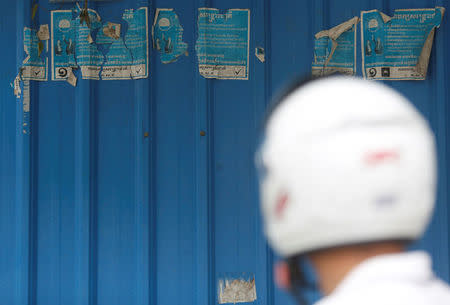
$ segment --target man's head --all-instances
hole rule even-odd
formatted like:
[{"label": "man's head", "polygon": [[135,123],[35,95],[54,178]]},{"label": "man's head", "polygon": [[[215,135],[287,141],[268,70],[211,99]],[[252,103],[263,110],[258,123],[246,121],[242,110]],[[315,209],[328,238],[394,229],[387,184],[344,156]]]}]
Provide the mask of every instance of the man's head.
[{"label": "man's head", "polygon": [[407,99],[392,89],[378,83],[343,77],[334,77],[309,82],[288,93],[271,113],[266,124],[264,141],[257,155],[257,162],[261,172],[260,190],[266,234],[270,244],[282,257],[289,258],[339,247],[397,241],[412,241],[421,237],[429,221],[434,206],[436,182],[436,162],[434,138],[426,121]]}]

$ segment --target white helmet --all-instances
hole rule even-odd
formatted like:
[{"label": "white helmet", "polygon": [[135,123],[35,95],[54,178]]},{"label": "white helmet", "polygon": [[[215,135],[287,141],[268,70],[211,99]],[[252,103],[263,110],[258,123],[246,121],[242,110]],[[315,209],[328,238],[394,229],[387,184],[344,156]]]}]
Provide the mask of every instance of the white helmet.
[{"label": "white helmet", "polygon": [[426,121],[407,99],[392,89],[382,84],[345,77],[335,77],[310,82],[293,91],[274,109],[267,122],[264,141],[256,158],[263,171],[260,183],[261,200],[266,232],[270,245],[281,255],[286,257],[337,246],[389,240],[415,240],[421,237],[428,223],[434,207],[436,183],[436,161],[434,137]]}]

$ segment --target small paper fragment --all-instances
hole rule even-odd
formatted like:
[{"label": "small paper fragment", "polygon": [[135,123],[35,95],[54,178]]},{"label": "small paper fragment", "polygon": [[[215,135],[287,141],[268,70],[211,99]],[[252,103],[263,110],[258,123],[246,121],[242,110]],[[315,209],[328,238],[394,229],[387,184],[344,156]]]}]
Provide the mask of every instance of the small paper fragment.
[{"label": "small paper fragment", "polygon": [[15,98],[20,98],[22,93],[21,84],[22,79],[21,78],[20,73],[19,73],[14,80],[13,84],[14,94],[17,97]]},{"label": "small paper fragment", "polygon": [[90,43],[88,44],[92,44],[94,42],[92,37],[90,33],[89,32],[87,39],[87,41]]},{"label": "small paper fragment", "polygon": [[67,82],[74,87],[76,87],[77,82],[77,78],[73,72],[73,69],[70,67],[68,67],[67,70]]},{"label": "small paper fragment", "polygon": [[255,50],[255,55],[260,61],[260,62],[264,63],[265,61],[265,52],[264,48],[260,47],[257,47]]},{"label": "small paper fragment", "polygon": [[49,30],[49,25],[47,24],[43,25],[41,25],[37,33],[39,40],[44,41],[48,40],[50,39]]},{"label": "small paper fragment", "polygon": [[[116,40],[120,38],[121,29],[121,25],[116,23],[107,22],[107,24],[103,29],[103,33],[107,36]],[[89,41],[89,36],[88,39]],[[90,34],[89,35],[90,37]],[[91,38],[92,40],[92,37]]]},{"label": "small paper fragment", "polygon": [[23,83],[23,112],[25,113],[30,112],[30,100],[31,102],[30,95],[30,82],[29,80],[25,80]]}]

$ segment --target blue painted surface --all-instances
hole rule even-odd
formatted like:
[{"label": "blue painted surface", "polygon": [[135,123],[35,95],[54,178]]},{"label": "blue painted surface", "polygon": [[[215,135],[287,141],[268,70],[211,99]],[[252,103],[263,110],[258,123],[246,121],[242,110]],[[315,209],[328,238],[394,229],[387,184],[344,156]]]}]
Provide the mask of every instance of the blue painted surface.
[{"label": "blue painted surface", "polygon": [[[23,116],[21,104],[16,100],[9,85],[24,57],[22,38],[24,25],[30,26],[31,0],[17,0],[14,5],[2,5],[0,24],[0,39],[12,47],[0,49],[0,58],[9,58],[0,67],[0,297],[1,305],[78,305],[215,304],[217,279],[229,275],[254,274],[257,288],[258,304],[293,304],[288,296],[274,288],[272,280],[272,255],[264,242],[258,206],[253,154],[265,109],[271,96],[295,76],[310,73],[313,52],[313,34],[341,23],[363,10],[378,9],[390,15],[397,8],[418,8],[445,5],[444,1],[406,0],[377,0],[317,1],[264,0],[190,1],[172,0],[162,1],[130,0],[96,3],[92,6],[103,18],[118,19],[125,8],[148,6],[151,25],[156,7],[174,8],[184,29],[183,38],[189,45],[189,57],[181,56],[178,61],[169,65],[162,64],[157,53],[151,49],[150,78],[132,81],[88,81],[80,79],[76,89],[64,82],[31,82],[30,135],[22,132]],[[427,80],[422,82],[392,82],[388,83],[408,96],[427,117],[437,134],[440,162],[439,199],[432,225],[420,244],[433,254],[436,272],[446,280],[450,281],[449,248],[448,168],[449,94],[449,26],[445,15],[442,25],[437,31]],[[251,32],[249,81],[206,80],[198,74],[195,51],[197,12],[198,7],[217,7],[223,12],[230,8],[251,8]],[[71,5],[41,2],[37,22],[50,23],[50,9],[63,9]],[[256,47],[265,47],[266,63],[260,63],[253,54]],[[359,44],[357,74],[361,75]]]}]

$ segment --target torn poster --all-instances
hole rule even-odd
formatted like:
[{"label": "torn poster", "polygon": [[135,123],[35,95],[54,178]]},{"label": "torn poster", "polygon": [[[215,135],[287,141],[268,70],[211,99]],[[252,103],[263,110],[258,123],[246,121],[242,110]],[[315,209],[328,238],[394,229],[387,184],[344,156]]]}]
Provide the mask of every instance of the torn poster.
[{"label": "torn poster", "polygon": [[[106,60],[100,77],[104,80],[137,79],[148,77],[148,10],[146,6],[135,10],[131,9],[126,9],[122,17],[127,24],[127,30],[123,34],[118,24],[107,23],[101,30],[93,43],[102,48],[105,55]],[[113,35],[110,28],[110,27],[115,27]],[[107,31],[111,32],[110,36]]]},{"label": "torn poster", "polygon": [[177,15],[173,9],[156,9],[154,22],[152,30],[153,42],[153,47],[160,52],[161,62],[165,64],[171,63],[175,61],[183,54],[187,54],[188,43],[183,42],[183,29]]},{"label": "torn poster", "polygon": [[406,9],[396,10],[393,17],[388,16],[377,10],[367,11],[361,12],[361,20],[362,28],[361,32],[362,40],[361,44],[362,50],[363,72],[364,78],[371,79],[408,80],[424,80],[426,77],[428,65],[434,38],[435,29],[439,27],[445,10],[442,6],[431,9]]},{"label": "torn poster", "polygon": [[80,22],[81,7],[77,4],[73,10],[62,10],[52,11],[51,17],[52,45],[52,80],[69,80],[72,85],[75,77],[71,71],[79,68],[83,79],[97,79],[108,80],[148,78],[148,9],[144,7],[137,9],[128,9],[124,11],[122,18],[124,23],[103,22],[99,14],[94,10],[88,9],[89,25],[85,22]]},{"label": "torn poster", "polygon": [[198,25],[198,39],[196,45],[196,49],[199,65],[199,73],[206,78],[229,79],[235,79],[248,80],[249,43],[250,25],[250,9],[230,9],[224,14],[220,14],[218,9],[212,8],[199,8]]},{"label": "torn poster", "polygon": [[[24,51],[26,52],[27,56],[23,62],[21,70],[21,80],[28,80],[47,81],[48,60],[43,51],[44,45],[43,41],[39,39],[37,30],[25,27],[24,30]],[[45,44],[48,46],[48,43]]]},{"label": "torn poster", "polygon": [[312,75],[317,76],[332,75],[330,74],[338,73],[348,75],[354,75],[356,72],[356,28],[359,20],[358,16],[351,19],[331,29],[322,31],[315,35],[314,56],[314,61],[312,65]]},{"label": "torn poster", "polygon": [[[91,32],[85,23],[80,25],[79,14],[72,10],[51,11],[51,25],[52,39],[51,43],[52,65],[52,80],[67,80],[70,70],[79,66],[83,68],[83,72],[88,67],[93,66],[93,71],[87,75],[83,74],[83,78],[98,78],[99,69],[95,69],[103,62],[103,55],[97,50],[96,46],[91,46],[87,40],[87,37]],[[89,16],[95,29],[99,28],[100,17],[93,11],[89,9]],[[84,36],[87,42],[81,41]],[[75,14],[78,17],[74,18]],[[94,74],[97,70],[97,75]],[[77,59],[75,56],[77,53]]]}]

